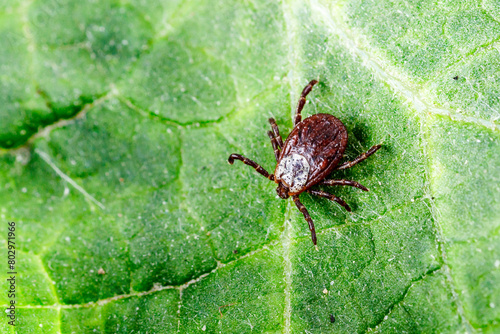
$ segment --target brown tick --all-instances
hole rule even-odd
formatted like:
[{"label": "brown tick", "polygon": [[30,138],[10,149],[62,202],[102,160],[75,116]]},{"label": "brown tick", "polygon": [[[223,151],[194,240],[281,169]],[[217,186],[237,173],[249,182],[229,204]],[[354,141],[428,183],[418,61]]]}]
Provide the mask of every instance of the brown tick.
[{"label": "brown tick", "polygon": [[236,159],[254,168],[265,177],[278,184],[276,191],[283,200],[292,196],[297,208],[301,211],[309,225],[313,244],[316,246],[317,242],[314,224],[306,208],[299,200],[299,195],[304,192],[323,197],[336,202],[350,212],[350,207],[341,199],[330,193],[311,189],[315,185],[326,185],[331,186],[335,185],[352,186],[368,192],[367,188],[355,181],[325,179],[334,170],[341,170],[349,168],[366,159],[379,149],[382,145],[375,145],[352,161],[345,162],[338,165],[343,156],[348,140],[347,130],[342,122],[334,116],[327,114],[315,114],[301,121],[301,113],[306,101],[306,97],[318,81],[313,80],[303,89],[297,106],[293,129],[284,143],[279,133],[278,126],[273,118],[268,119],[273,131],[268,132],[274,151],[277,163],[274,174],[270,174],[262,167],[255,162],[238,154],[231,154],[228,161],[232,165]]}]

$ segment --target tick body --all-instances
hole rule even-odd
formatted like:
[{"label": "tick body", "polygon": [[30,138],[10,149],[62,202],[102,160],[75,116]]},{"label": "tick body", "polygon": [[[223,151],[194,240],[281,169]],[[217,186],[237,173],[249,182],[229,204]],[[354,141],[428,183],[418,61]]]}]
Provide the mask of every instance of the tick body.
[{"label": "tick body", "polygon": [[348,140],[347,130],[342,122],[334,116],[327,114],[317,114],[302,120],[301,113],[306,101],[306,97],[318,81],[312,80],[303,90],[297,106],[294,124],[294,128],[284,143],[279,132],[277,124],[273,118],[269,119],[272,129],[268,132],[274,151],[277,163],[274,174],[270,174],[262,167],[253,161],[238,154],[231,154],[228,160],[231,165],[237,159],[254,168],[262,175],[278,184],[276,191],[283,200],[291,196],[297,207],[301,212],[308,223],[313,244],[317,244],[314,224],[306,208],[299,200],[299,195],[304,192],[327,198],[338,203],[350,212],[349,206],[341,199],[330,193],[311,189],[314,185],[337,185],[352,186],[368,192],[368,189],[357,182],[348,180],[325,179],[334,170],[340,170],[349,168],[364,160],[377,151],[382,146],[376,145],[352,161],[339,164],[342,159]]}]

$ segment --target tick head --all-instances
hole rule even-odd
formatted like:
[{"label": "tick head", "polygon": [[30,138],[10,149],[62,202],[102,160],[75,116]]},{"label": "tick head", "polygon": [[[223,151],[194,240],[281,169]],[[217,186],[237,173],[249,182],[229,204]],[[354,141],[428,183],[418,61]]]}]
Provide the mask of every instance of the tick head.
[{"label": "tick head", "polygon": [[285,186],[284,186],[282,182],[280,182],[276,190],[277,193],[280,198],[285,199],[289,198],[289,188]]}]

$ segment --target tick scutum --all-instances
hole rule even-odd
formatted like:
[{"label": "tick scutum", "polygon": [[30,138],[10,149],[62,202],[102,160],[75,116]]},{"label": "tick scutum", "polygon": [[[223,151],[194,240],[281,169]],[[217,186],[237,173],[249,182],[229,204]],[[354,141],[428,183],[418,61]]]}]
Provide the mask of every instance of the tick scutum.
[{"label": "tick scutum", "polygon": [[275,182],[278,183],[283,180],[277,180],[281,160],[298,155],[307,162],[308,168],[308,173],[306,182],[300,187],[290,188],[290,195],[297,195],[320,182],[329,174],[341,160],[346,147],[348,138],[347,131],[343,123],[334,116],[327,114],[315,114],[301,121],[292,131],[284,143],[275,172]]}]

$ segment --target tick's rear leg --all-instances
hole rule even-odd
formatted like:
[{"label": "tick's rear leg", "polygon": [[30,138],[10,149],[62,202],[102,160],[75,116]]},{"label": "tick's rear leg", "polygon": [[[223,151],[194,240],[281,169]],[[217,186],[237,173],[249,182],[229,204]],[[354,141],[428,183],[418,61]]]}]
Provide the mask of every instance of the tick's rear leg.
[{"label": "tick's rear leg", "polygon": [[231,154],[228,160],[228,161],[231,165],[233,164],[235,159],[239,160],[246,164],[247,165],[251,166],[259,173],[265,177],[272,181],[274,181],[274,176],[273,174],[269,174],[265,169],[255,162],[241,155],[237,154]]},{"label": "tick's rear leg", "polygon": [[299,197],[298,195],[293,195],[293,200],[295,203],[300,212],[304,215],[304,217],[308,223],[310,231],[311,231],[311,236],[313,244],[316,246],[317,242],[315,229],[313,221],[304,205],[300,202]]},{"label": "tick's rear leg", "polygon": [[343,180],[324,179],[320,184],[325,185],[332,186],[336,185],[349,186],[355,187],[360,189],[364,191],[369,191],[366,187],[355,181],[345,180],[341,179]]},{"label": "tick's rear leg", "polygon": [[349,212],[351,212],[351,210],[349,206],[348,206],[346,202],[339,198],[334,195],[330,194],[326,192],[313,190],[307,190],[307,192],[313,195],[320,196],[336,202],[342,206]]},{"label": "tick's rear leg", "polygon": [[283,141],[281,136],[276,122],[274,118],[270,118],[269,121],[270,125],[271,124],[274,135],[275,139],[276,138],[279,148],[283,148]]},{"label": "tick's rear leg", "polygon": [[311,91],[314,85],[318,83],[318,81],[317,80],[313,80],[309,82],[309,83],[303,90],[299,99],[298,105],[297,105],[294,123],[294,126],[301,122],[301,112],[304,106],[306,101],[306,97]]},{"label": "tick's rear leg", "polygon": [[272,146],[273,148],[276,160],[278,163],[280,153],[280,149],[279,149],[277,141],[275,137],[271,131],[268,131],[268,135],[271,141]]},{"label": "tick's rear leg", "polygon": [[337,170],[341,170],[349,168],[353,166],[358,163],[363,161],[373,154],[379,149],[380,149],[381,145],[379,144],[380,145],[375,145],[368,150],[367,152],[362,154],[352,161],[346,162],[345,162],[336,168]]}]

